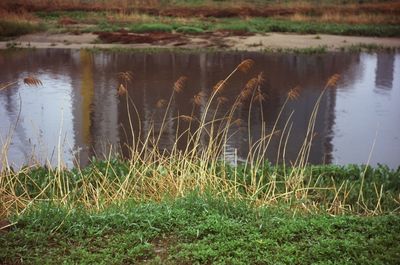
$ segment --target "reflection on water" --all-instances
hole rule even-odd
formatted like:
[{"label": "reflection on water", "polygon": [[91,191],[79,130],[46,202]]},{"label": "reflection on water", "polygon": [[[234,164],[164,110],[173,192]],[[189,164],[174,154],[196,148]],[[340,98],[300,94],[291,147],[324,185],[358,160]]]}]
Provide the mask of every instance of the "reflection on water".
[{"label": "reflection on water", "polygon": [[[153,54],[137,53],[91,53],[83,50],[40,50],[4,51],[0,53],[0,83],[21,79],[29,74],[35,74],[44,84],[40,87],[28,87],[21,82],[14,86],[0,92],[0,141],[3,146],[10,140],[7,156],[9,163],[16,166],[38,162],[56,164],[61,160],[71,167],[74,163],[86,164],[91,157],[109,155],[109,146],[120,147],[123,154],[128,155],[128,146],[133,143],[132,132],[136,136],[153,130],[155,134],[161,133],[159,148],[171,149],[176,143],[180,149],[185,148],[186,139],[176,140],[176,135],[185,130],[183,122],[174,118],[180,115],[200,117],[204,111],[206,99],[201,99],[198,106],[190,101],[196,93],[210,94],[213,87],[219,80],[223,79],[245,58],[252,58],[256,62],[250,73],[234,75],[226,89],[220,96],[226,98],[224,104],[210,106],[213,111],[224,113],[232,106],[234,99],[249,79],[264,71],[266,79],[261,88],[268,98],[261,104],[254,104],[251,109],[250,123],[247,125],[249,105],[241,105],[234,118],[239,120],[225,148],[225,158],[232,161],[245,160],[249,150],[249,135],[253,143],[261,136],[264,119],[267,130],[271,130],[284,104],[288,90],[298,85],[302,87],[299,99],[288,102],[277,124],[277,129],[289,133],[284,154],[286,163],[295,160],[307,132],[310,117],[317,99],[328,78],[335,73],[340,73],[342,77],[337,89],[329,89],[322,99],[314,131],[314,138],[309,159],[309,163],[384,163],[396,168],[400,163],[400,108],[397,104],[400,100],[400,66],[399,53],[361,54],[332,53],[321,55],[268,54],[248,53],[180,53],[162,52]],[[139,113],[139,118],[132,107],[127,107],[126,98],[117,95],[117,88],[120,82],[117,72],[133,71],[133,81],[128,87],[129,93]],[[272,137],[266,156],[272,161],[276,161],[279,152],[281,161],[283,152],[281,134]],[[182,74],[188,78],[183,91],[175,95],[171,102],[170,110],[165,116],[165,108],[159,105],[169,101],[174,83]],[[168,121],[162,131],[163,119]],[[175,131],[180,121],[180,132]],[[3,151],[1,160],[7,159]]]}]

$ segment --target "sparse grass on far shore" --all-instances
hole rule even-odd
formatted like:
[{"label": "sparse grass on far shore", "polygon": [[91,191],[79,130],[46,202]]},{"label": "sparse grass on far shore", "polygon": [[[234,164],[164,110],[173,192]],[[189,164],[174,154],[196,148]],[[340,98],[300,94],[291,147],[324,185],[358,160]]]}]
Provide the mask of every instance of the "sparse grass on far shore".
[{"label": "sparse grass on far shore", "polygon": [[[114,31],[124,28],[133,32],[174,31],[189,34],[197,34],[222,30],[263,33],[270,32],[293,32],[303,34],[325,33],[330,34],[387,37],[400,37],[400,23],[398,10],[400,3],[393,1],[376,2],[372,1],[364,1],[362,5],[355,1],[339,1],[327,1],[316,3],[312,1],[290,1],[283,3],[272,1],[265,2],[259,1],[150,1],[145,4],[140,1],[114,1],[116,3],[96,1],[54,1],[50,4],[41,0],[33,1],[2,2],[5,13],[22,12],[27,12],[48,26],[51,32],[64,31],[76,32],[99,31]],[[18,26],[27,30],[16,29],[12,27],[0,26],[0,36],[16,36],[34,30],[28,29],[31,24]],[[5,28],[9,28],[6,33]]]},{"label": "sparse grass on far shore", "polygon": [[27,12],[18,13],[2,12],[0,9],[0,40],[14,37],[35,32],[41,31],[45,30],[45,26],[40,21],[37,17],[32,14],[26,13]]},{"label": "sparse grass on far shore", "polygon": [[[189,34],[199,34],[208,32],[223,31],[227,31],[236,32],[240,34],[247,33],[288,32],[304,34],[327,34],[342,35],[365,36],[390,37],[400,36],[400,26],[397,24],[355,24],[331,22],[322,22],[314,20],[306,21],[299,21],[282,18],[264,18],[260,17],[248,18],[181,18],[154,16],[135,13],[130,14],[85,12],[77,11],[75,12],[41,12],[37,15],[45,21],[51,28],[65,31],[79,31],[84,32],[93,31],[100,32],[104,31],[108,32],[123,29],[133,32],[172,32],[174,31]],[[67,25],[60,24],[65,17],[71,19],[74,23],[87,26],[76,28],[75,24]]]}]

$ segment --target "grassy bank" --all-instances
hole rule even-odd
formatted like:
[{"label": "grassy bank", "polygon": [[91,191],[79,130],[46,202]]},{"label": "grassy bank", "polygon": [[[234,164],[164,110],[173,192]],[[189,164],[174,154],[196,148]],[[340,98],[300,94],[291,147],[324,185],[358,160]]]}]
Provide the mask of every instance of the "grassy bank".
[{"label": "grassy bank", "polygon": [[86,168],[60,171],[40,167],[38,168],[24,169],[14,173],[10,172],[2,174],[2,217],[25,210],[32,202],[53,201],[76,207],[84,206],[90,209],[100,209],[117,201],[123,201],[127,199],[141,200],[161,200],[166,197],[179,197],[198,189],[202,191],[207,190],[215,195],[246,200],[256,205],[278,205],[283,204],[296,210],[314,212],[327,212],[333,214],[353,213],[366,214],[378,214],[399,212],[400,176],[400,169],[392,170],[384,166],[376,168],[352,165],[344,167],[338,166],[309,166],[302,168],[294,168],[265,164],[256,169],[243,165],[236,167],[227,165],[222,162],[212,165],[192,165],[183,172],[178,159],[174,162],[160,161],[151,164],[133,163],[117,159],[94,162]]},{"label": "grassy bank", "polygon": [[193,193],[175,200],[166,199],[161,202],[140,203],[133,201],[112,205],[106,209],[94,212],[76,208],[62,207],[49,203],[45,203],[12,220],[17,224],[9,231],[1,234],[0,241],[2,248],[0,255],[0,262],[7,264],[138,264],[295,264],[395,264],[399,260],[400,220],[399,215],[383,215],[374,217],[352,216],[347,215],[334,217],[324,214],[315,215],[289,211],[284,207],[267,207],[255,208],[241,201],[227,200],[204,194]]},{"label": "grassy bank", "polygon": [[22,35],[41,31],[45,30],[45,27],[35,15],[24,13],[14,13],[4,12],[0,10],[0,40],[7,39],[18,36]]},{"label": "grassy bank", "polygon": [[[49,32],[71,32],[75,33],[95,31],[115,31],[123,29],[133,32],[178,32],[188,34],[201,34],[220,31],[231,31],[236,34],[253,33],[284,32],[291,32],[305,34],[326,34],[385,37],[400,37],[399,3],[395,1],[364,1],[360,5],[359,1],[326,1],[315,3],[315,1],[286,1],[282,3],[278,1],[154,1],[143,3],[139,1],[54,1],[50,3],[46,1],[3,1],[0,9],[2,14],[27,14],[49,26]],[[14,29],[10,27],[6,35],[0,31],[0,36],[14,36],[25,34],[27,30]],[[19,26],[28,29],[28,24]]]},{"label": "grassy bank", "polygon": [[164,16],[155,16],[136,13],[124,14],[120,13],[98,12],[65,12],[62,11],[58,12],[39,12],[38,16],[46,22],[50,26],[52,31],[59,32],[71,31],[72,32],[108,32],[117,31],[123,29],[133,32],[141,33],[146,32],[176,32],[194,35],[222,31],[228,31],[234,34],[243,34],[277,32],[287,32],[305,34],[318,34],[316,33],[339,35],[366,36],[391,37],[400,36],[400,27],[398,24],[372,23],[364,23],[358,24],[342,22],[338,21],[334,22],[314,20],[305,20],[299,21],[281,17],[251,17],[244,19],[239,17],[235,18],[184,18]]}]

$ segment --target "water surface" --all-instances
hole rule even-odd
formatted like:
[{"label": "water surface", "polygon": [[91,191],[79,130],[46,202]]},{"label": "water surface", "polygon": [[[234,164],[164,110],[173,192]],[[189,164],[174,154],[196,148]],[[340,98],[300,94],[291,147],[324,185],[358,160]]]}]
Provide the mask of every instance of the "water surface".
[{"label": "water surface", "polygon": [[[254,142],[260,137],[263,119],[268,129],[272,128],[290,89],[298,85],[302,88],[298,99],[287,102],[276,128],[282,131],[289,118],[290,134],[285,152],[285,163],[295,160],[306,133],[310,115],[327,80],[332,74],[339,73],[341,78],[336,89],[328,89],[322,99],[316,122],[315,131],[309,162],[315,164],[384,163],[394,168],[400,165],[400,54],[392,53],[329,53],[320,55],[270,54],[229,52],[207,53],[174,53],[169,51],[153,53],[113,53],[107,52],[91,53],[87,51],[50,49],[40,50],[0,51],[0,83],[19,80],[17,84],[0,92],[0,140],[3,147],[8,142],[8,149],[3,148],[1,160],[7,159],[9,164],[16,166],[38,162],[56,164],[61,160],[68,166],[75,164],[86,164],[91,157],[107,155],[110,146],[119,147],[124,155],[129,155],[125,145],[131,144],[132,134],[130,123],[136,136],[140,129],[145,132],[153,129],[158,133],[165,113],[165,108],[158,108],[156,103],[163,99],[168,101],[175,81],[183,75],[188,78],[182,92],[175,95],[166,118],[170,121],[163,132],[159,145],[162,149],[171,149],[175,142],[178,115],[199,116],[204,109],[204,105],[194,106],[191,100],[196,93],[202,91],[209,96],[214,85],[229,74],[243,59],[252,58],[256,63],[248,74],[239,73],[234,76],[221,96],[227,97],[228,101],[218,107],[217,111],[221,113],[228,110],[236,96],[251,78],[261,72],[265,73],[265,81],[260,88],[267,97],[263,103],[252,106],[250,124],[247,125],[249,105],[241,106],[235,117],[244,121],[229,139],[225,149],[225,158],[233,162],[245,160],[249,149],[248,134]],[[140,119],[132,111],[129,116],[125,99],[116,93],[120,82],[118,72],[132,71],[133,75],[132,83],[128,84],[129,93],[139,112]],[[273,137],[266,155],[271,161],[276,162],[280,136]],[[29,87],[21,80],[32,73],[42,81],[43,86]],[[178,141],[179,148],[185,148],[185,141]]]}]

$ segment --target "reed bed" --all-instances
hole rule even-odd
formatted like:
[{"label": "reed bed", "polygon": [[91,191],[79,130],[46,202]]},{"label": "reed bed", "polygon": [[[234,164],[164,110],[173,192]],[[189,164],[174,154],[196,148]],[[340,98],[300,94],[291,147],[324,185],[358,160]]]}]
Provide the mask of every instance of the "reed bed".
[{"label": "reed bed", "polygon": [[[37,203],[49,201],[69,207],[83,207],[94,210],[101,210],[109,205],[128,200],[145,201],[160,201],[167,197],[172,198],[183,197],[195,191],[201,193],[207,192],[222,198],[243,200],[255,206],[283,204],[296,211],[309,212],[324,211],[334,215],[349,213],[355,213],[372,215],[391,212],[400,212],[400,187],[399,182],[400,170],[391,170],[383,166],[374,169],[368,166],[310,166],[308,160],[315,132],[314,130],[320,103],[327,90],[334,89],[340,78],[338,74],[333,75],[322,89],[309,118],[308,129],[296,160],[289,164],[285,159],[285,152],[292,129],[290,115],[283,129],[277,130],[289,101],[297,99],[301,94],[301,90],[298,86],[290,90],[276,120],[272,124],[272,130],[267,130],[265,120],[259,139],[251,139],[250,127],[252,110],[265,103],[266,96],[260,88],[266,77],[263,72],[251,77],[224,114],[218,111],[227,100],[223,95],[229,91],[229,83],[234,75],[247,75],[255,61],[248,59],[243,61],[224,79],[217,83],[208,95],[202,91],[192,97],[193,110],[191,115],[181,115],[171,118],[171,106],[177,94],[181,93],[185,88],[187,78],[182,76],[171,87],[171,95],[169,99],[160,99],[154,107],[164,112],[161,124],[151,124],[150,129],[145,133],[142,127],[134,131],[133,118],[140,120],[140,116],[133,100],[129,94],[129,88],[134,80],[134,73],[124,72],[118,75],[120,83],[116,92],[120,98],[120,104],[126,104],[132,137],[130,145],[124,147],[129,149],[129,159],[115,154],[113,147],[105,160],[93,160],[89,166],[66,169],[60,158],[56,167],[35,165],[26,167],[16,171],[7,162],[7,152],[11,137],[3,141],[1,152],[2,170],[0,174],[0,217],[5,217],[15,214],[20,214]],[[248,133],[249,152],[246,160],[241,163],[228,163],[224,151],[230,138],[239,128],[238,124],[247,127]],[[176,140],[171,149],[163,149],[159,147],[161,135],[172,123],[176,128]],[[279,137],[279,150],[276,155],[281,164],[272,165],[266,158],[273,137]],[[236,115],[238,109],[245,107],[249,110],[247,120],[238,119]],[[41,81],[33,77],[27,77],[23,81],[29,85],[41,85]],[[178,148],[178,141],[184,141],[185,148]],[[10,84],[4,84],[0,89],[9,89]],[[195,112],[196,107],[202,111]]]}]

